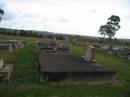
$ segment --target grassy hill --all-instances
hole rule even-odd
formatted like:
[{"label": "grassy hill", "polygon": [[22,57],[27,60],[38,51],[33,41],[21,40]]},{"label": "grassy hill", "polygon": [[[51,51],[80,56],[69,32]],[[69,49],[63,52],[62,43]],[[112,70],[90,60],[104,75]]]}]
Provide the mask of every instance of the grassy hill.
[{"label": "grassy hill", "polygon": [[[0,97],[130,97],[130,61],[127,60],[119,57],[110,55],[104,52],[96,52],[96,59],[98,63],[103,64],[103,65],[116,71],[117,72],[117,76],[118,82],[114,84],[93,84],[95,85],[89,84],[77,84],[79,85],[73,84],[59,84],[41,83],[39,82],[38,77],[39,77],[37,68],[35,50],[35,45],[34,41],[37,40],[43,40],[44,42],[44,39],[33,38],[25,37],[8,36],[0,35],[0,39],[2,40],[11,39],[22,39],[28,41],[28,42],[24,48],[15,50],[13,52],[9,53],[0,53],[0,57],[4,57],[7,64],[8,63],[13,63],[14,65],[14,69],[11,81],[2,83],[0,85]],[[84,51],[84,48],[79,46],[79,47],[70,45],[72,53],[80,55],[82,55]]]}]

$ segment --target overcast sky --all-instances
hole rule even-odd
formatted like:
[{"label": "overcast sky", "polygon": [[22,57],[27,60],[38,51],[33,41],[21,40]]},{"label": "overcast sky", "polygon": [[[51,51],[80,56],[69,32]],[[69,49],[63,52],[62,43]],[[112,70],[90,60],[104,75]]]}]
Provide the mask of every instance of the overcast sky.
[{"label": "overcast sky", "polygon": [[120,26],[121,24],[121,29],[116,33],[115,37],[120,38],[130,38],[130,4],[129,0],[0,0],[0,8],[4,9],[5,13],[2,22],[0,22],[0,27],[13,28],[21,29],[38,30],[48,31],[61,33],[76,34],[91,36],[101,36],[98,32],[100,26],[104,24],[106,24],[108,18],[112,15],[118,15],[121,19]]}]

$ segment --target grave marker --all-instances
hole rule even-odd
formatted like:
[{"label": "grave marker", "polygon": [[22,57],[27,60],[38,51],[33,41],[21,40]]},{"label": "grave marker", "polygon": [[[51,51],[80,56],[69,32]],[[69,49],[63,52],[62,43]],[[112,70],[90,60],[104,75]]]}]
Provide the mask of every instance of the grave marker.
[{"label": "grave marker", "polygon": [[87,44],[87,48],[85,52],[84,60],[91,63],[95,63],[97,61],[93,58],[95,58],[95,48],[92,46],[88,46]]},{"label": "grave marker", "polygon": [[69,38],[67,37],[64,42],[63,48],[64,46],[64,48],[68,48],[69,46]]},{"label": "grave marker", "polygon": [[0,59],[0,70],[2,68],[4,64],[3,59]]}]

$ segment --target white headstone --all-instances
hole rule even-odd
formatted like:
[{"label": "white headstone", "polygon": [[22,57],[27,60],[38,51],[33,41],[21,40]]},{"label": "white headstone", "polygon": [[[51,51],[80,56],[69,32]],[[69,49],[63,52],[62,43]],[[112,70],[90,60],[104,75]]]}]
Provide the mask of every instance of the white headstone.
[{"label": "white headstone", "polygon": [[0,70],[2,68],[4,64],[3,59],[0,59]]},{"label": "white headstone", "polygon": [[93,62],[94,61],[95,53],[95,48],[92,46],[87,46],[87,49],[85,53],[84,60],[88,62]]}]

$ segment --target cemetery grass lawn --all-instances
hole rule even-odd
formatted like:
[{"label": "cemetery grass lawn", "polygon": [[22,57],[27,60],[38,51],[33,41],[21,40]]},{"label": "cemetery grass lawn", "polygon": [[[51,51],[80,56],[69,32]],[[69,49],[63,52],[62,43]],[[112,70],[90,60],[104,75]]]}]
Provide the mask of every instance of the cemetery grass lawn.
[{"label": "cemetery grass lawn", "polygon": [[[35,47],[35,43],[30,42],[37,40],[34,38],[28,38],[27,40],[29,41],[24,48],[15,50],[13,52],[8,54],[0,53],[0,57],[4,56],[6,63],[13,63],[14,65],[14,69],[11,81],[3,83],[0,84],[0,97],[130,97],[130,61],[121,58],[116,56],[113,56],[103,52],[97,52],[96,55],[97,62],[103,64],[103,65],[112,69],[116,71],[117,73],[117,78],[119,81],[118,83],[114,84],[94,84],[96,85],[88,84],[77,84],[79,85],[71,84],[66,84],[68,85],[62,84],[50,84],[46,82],[47,83],[40,83],[38,79],[38,71],[36,61]],[[70,45],[72,53],[79,55],[83,55],[84,49],[84,47],[78,47]],[[13,36],[8,36],[9,39]],[[21,40],[24,37],[20,37]],[[7,37],[5,36],[4,36],[5,38]],[[16,38],[14,37],[13,37],[14,39]],[[20,38],[18,37],[17,37],[18,39]]]}]

